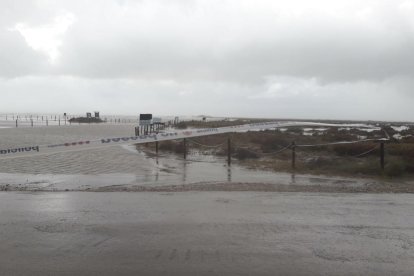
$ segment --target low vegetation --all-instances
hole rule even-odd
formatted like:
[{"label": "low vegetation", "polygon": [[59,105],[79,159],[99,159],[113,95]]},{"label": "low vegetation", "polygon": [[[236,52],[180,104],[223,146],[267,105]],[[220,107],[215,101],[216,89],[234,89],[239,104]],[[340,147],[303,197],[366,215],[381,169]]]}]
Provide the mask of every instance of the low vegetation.
[{"label": "low vegetation", "polygon": [[76,118],[72,118],[68,121],[71,123],[103,123],[104,121],[102,119],[94,117],[89,118],[87,117],[78,117]]},{"label": "low vegetation", "polygon": [[[311,134],[304,135],[304,129],[299,127],[289,128],[283,130],[251,131],[244,133],[237,133],[207,136],[188,139],[188,151],[198,151],[208,155],[227,156],[227,139],[230,138],[232,146],[231,155],[240,164],[252,168],[268,169],[278,171],[291,171],[292,150],[288,147],[294,141],[298,147],[296,147],[296,171],[304,173],[361,176],[374,176],[397,177],[414,174],[414,128],[412,127],[408,130],[404,130],[403,134],[408,137],[398,140],[392,138],[394,134],[402,134],[387,125],[378,125],[386,130],[387,134],[382,130],[367,131],[355,129],[349,129],[327,128],[323,131],[315,131]],[[193,121],[181,122],[177,127],[181,129],[188,128],[207,128],[243,124],[253,122],[249,120],[240,120],[236,121],[225,121],[207,122]],[[184,153],[184,147],[182,141],[166,141],[159,144],[160,151],[180,154]],[[382,172],[380,165],[380,156],[379,143],[374,141],[361,141],[365,139],[378,139],[386,137],[388,134],[391,138],[390,142],[385,144],[385,168]],[[359,141],[363,142],[350,144],[324,145],[313,147],[300,147],[300,145],[314,145],[342,141]]]}]

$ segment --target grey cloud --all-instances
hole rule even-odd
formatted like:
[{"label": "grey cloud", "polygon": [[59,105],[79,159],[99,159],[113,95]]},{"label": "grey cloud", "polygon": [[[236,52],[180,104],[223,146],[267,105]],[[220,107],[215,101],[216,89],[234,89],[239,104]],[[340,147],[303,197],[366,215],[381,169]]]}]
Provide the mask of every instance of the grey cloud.
[{"label": "grey cloud", "polygon": [[[279,19],[276,13],[259,14],[249,13],[244,14],[232,13],[229,6],[209,8],[205,5],[193,6],[189,9],[159,8],[155,17],[140,19],[139,8],[153,11],[154,8],[132,6],[136,9],[124,14],[124,10],[114,11],[113,19],[107,18],[110,22],[80,17],[78,22],[67,34],[62,51],[62,60],[58,72],[65,74],[96,78],[140,77],[153,79],[210,80],[244,82],[261,82],[264,77],[270,75],[288,75],[307,78],[314,77],[326,82],[366,80],[380,80],[396,76],[414,76],[414,59],[411,53],[414,45],[414,33],[408,23],[398,17],[397,13],[393,10],[385,17],[380,9],[370,23],[365,26],[362,21],[333,18],[322,13],[306,15],[302,18],[289,20]],[[136,20],[130,20],[134,15],[134,11],[138,12]],[[218,14],[215,22],[208,20]]]},{"label": "grey cloud", "polygon": [[[249,11],[239,1],[100,1],[101,5],[85,5],[83,1],[46,1],[39,2],[28,1],[28,8],[35,9],[30,15],[24,5],[6,1],[7,12],[3,11],[9,25],[22,21],[38,25],[66,11],[72,13],[78,18],[65,35],[58,64],[40,72],[35,67],[21,72],[24,74],[38,74],[44,72],[59,75],[69,75],[90,78],[120,78],[175,79],[183,81],[200,80],[244,82],[262,82],[264,77],[274,75],[287,75],[306,78],[314,77],[324,82],[338,82],[364,80],[378,80],[398,76],[414,76],[414,58],[411,52],[414,45],[414,22],[410,22],[407,15],[402,14],[398,7],[404,1],[396,1],[392,4],[385,0],[368,4],[374,7],[371,17],[367,20],[355,18],[354,13],[359,9],[352,9],[346,17],[336,17],[319,10],[305,12],[301,17],[285,16],[282,9],[273,8],[265,9],[267,4],[270,8],[273,1],[262,1],[263,9]],[[10,53],[9,57],[18,58],[18,54]],[[355,5],[362,9],[365,5]]]},{"label": "grey cloud", "polygon": [[[99,79],[91,80],[72,77],[24,77],[0,83],[0,91],[4,91],[0,107],[3,112],[12,112],[17,109],[26,112],[75,113],[82,114],[88,110],[101,110],[103,114],[126,114],[133,115],[142,112],[151,112],[162,115],[169,115],[173,114],[184,115],[206,114],[216,116],[327,119],[386,120],[406,121],[414,117],[414,109],[412,109],[412,99],[395,94],[395,86],[402,81],[397,79],[378,82],[363,82],[322,84],[314,79],[303,79],[288,77],[270,77],[265,84],[248,86],[229,82],[202,82],[196,81],[189,83],[171,81],[118,79]],[[413,80],[405,79],[406,85],[414,86]]]},{"label": "grey cloud", "polygon": [[45,56],[28,47],[22,36],[17,31],[0,30],[0,77],[9,78],[34,74],[40,74],[46,71],[48,66]]},{"label": "grey cloud", "polygon": [[[0,90],[4,96],[0,106],[3,111],[24,110],[58,112],[82,113],[86,110],[95,109],[108,113],[123,113],[136,114],[144,98],[146,111],[161,114],[178,114],[189,115],[202,113],[220,116],[251,116],[260,117],[412,120],[414,58],[411,53],[414,43],[414,7],[401,7],[404,1],[375,0],[359,1],[311,1],[269,1],[203,0],[174,1],[150,0],[132,1],[43,1],[29,1],[28,12],[20,2],[6,11],[0,8]],[[31,49],[19,33],[5,30],[22,21],[31,27],[51,23],[54,17],[66,13],[72,14],[77,18],[62,37],[62,44],[58,49],[61,55],[55,64],[48,63],[47,56]],[[291,5],[290,13],[283,9],[284,5]]]}]

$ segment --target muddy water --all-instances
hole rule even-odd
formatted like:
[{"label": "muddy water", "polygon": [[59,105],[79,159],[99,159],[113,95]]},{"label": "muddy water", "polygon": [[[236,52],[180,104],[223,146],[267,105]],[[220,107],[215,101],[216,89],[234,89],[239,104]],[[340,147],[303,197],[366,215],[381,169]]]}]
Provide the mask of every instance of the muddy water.
[{"label": "muddy water", "polygon": [[[30,190],[40,189],[45,190],[86,190],[99,187],[145,185],[168,185],[198,183],[231,182],[255,182],[312,185],[315,181],[322,185],[364,185],[361,181],[333,178],[325,178],[306,176],[293,176],[289,174],[252,170],[241,167],[235,164],[228,168],[225,159],[202,155],[195,152],[190,153],[187,160],[183,160],[180,156],[169,154],[161,154],[157,156],[139,151],[133,145],[129,146],[117,146],[86,151],[59,153],[42,156],[0,160],[0,185]],[[106,137],[113,137],[133,134],[134,125],[122,124],[124,125],[91,125],[52,127],[0,129],[0,148],[17,147],[35,145],[43,145]]]}]

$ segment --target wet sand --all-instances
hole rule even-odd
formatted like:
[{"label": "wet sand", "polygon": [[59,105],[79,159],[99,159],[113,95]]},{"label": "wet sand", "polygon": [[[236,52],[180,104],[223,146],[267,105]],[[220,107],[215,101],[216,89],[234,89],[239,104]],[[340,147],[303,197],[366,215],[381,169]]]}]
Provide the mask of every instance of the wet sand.
[{"label": "wet sand", "polygon": [[0,192],[0,275],[7,275],[414,275],[414,194],[347,194],[235,192],[133,193],[38,192],[34,193],[10,192]]},{"label": "wet sand", "polygon": [[248,182],[242,183],[227,182],[207,183],[197,183],[177,185],[149,186],[138,186],[140,185],[126,187],[121,185],[113,185],[87,190],[98,192],[114,192],[118,191],[129,192],[177,192],[200,191],[225,191],[229,192],[233,191],[258,192],[289,192],[344,193],[414,193],[414,185],[410,182],[384,182],[370,181],[366,182],[350,181],[342,180],[332,181],[332,179],[327,179],[321,178],[321,180],[326,180],[326,182],[317,184],[313,183],[300,184],[294,183],[252,183]]},{"label": "wet sand", "polygon": [[[197,182],[185,181],[180,181],[179,176],[175,179],[168,175],[169,181],[164,182],[158,179],[155,181],[148,177],[145,181],[135,175],[125,174],[77,175],[30,175],[8,174],[0,173],[0,191],[55,192],[69,191],[98,192],[178,192],[201,191],[210,191],[281,192],[340,193],[414,193],[414,181],[411,179],[386,180],[324,176],[318,176],[282,173],[275,174],[276,176],[274,180],[265,180],[265,182],[258,182],[247,177],[244,182],[229,180],[225,181],[201,181]],[[251,173],[259,175],[263,172],[257,171]],[[239,171],[238,179],[242,175]]]}]

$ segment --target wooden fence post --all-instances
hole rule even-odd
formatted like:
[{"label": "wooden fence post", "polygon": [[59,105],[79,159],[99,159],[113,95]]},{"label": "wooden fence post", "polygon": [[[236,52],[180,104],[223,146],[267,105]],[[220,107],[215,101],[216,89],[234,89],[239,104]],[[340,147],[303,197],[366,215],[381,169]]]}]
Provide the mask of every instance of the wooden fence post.
[{"label": "wooden fence post", "polygon": [[381,142],[380,145],[380,160],[381,170],[384,171],[385,165],[385,157],[384,142]]},{"label": "wooden fence post", "polygon": [[293,141],[291,147],[292,145],[292,169],[295,169],[296,167],[296,146],[295,141]]},{"label": "wooden fence post", "polygon": [[183,141],[184,155],[183,153],[184,159],[186,159],[187,155],[187,147],[186,138],[184,138]]},{"label": "wooden fence post", "polygon": [[227,159],[228,165],[229,166],[231,166],[231,140],[229,136],[228,139],[228,143],[227,147],[228,146],[227,150],[227,154],[228,156],[227,155],[228,161]]}]

